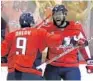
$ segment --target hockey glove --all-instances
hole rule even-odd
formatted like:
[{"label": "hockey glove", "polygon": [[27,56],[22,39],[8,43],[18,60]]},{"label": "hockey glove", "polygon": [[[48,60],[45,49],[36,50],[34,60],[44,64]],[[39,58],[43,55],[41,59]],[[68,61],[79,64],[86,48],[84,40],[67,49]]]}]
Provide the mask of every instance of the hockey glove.
[{"label": "hockey glove", "polygon": [[85,39],[79,39],[77,42],[78,45],[83,46],[88,46],[88,41]]},{"label": "hockey glove", "polygon": [[88,73],[93,73],[93,59],[89,59],[88,61],[87,59],[87,64],[86,68]]}]

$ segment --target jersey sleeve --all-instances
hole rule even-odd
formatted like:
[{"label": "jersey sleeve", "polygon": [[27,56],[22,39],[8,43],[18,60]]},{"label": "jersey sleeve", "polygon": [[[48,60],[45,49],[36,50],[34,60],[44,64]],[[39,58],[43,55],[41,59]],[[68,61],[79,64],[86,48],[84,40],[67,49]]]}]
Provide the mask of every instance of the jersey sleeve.
[{"label": "jersey sleeve", "polygon": [[[47,47],[55,47],[60,45],[61,41],[61,36],[57,34],[52,34],[48,33],[45,29],[41,29],[39,32],[40,36],[39,34],[41,42],[41,45],[40,45],[43,50]],[[39,41],[39,43],[40,43],[40,42]]]},{"label": "jersey sleeve", "polygon": [[1,56],[4,56],[8,54],[9,50],[11,47],[12,42],[14,34],[13,33],[9,33],[1,43]]},{"label": "jersey sleeve", "polygon": [[[90,57],[91,59],[90,49],[89,51],[89,46],[84,46],[86,47],[79,48],[79,50],[85,60],[89,59]],[[83,29],[81,24],[77,24],[77,27],[80,28],[80,31],[78,35],[78,39],[86,39],[87,40],[86,36]]]}]

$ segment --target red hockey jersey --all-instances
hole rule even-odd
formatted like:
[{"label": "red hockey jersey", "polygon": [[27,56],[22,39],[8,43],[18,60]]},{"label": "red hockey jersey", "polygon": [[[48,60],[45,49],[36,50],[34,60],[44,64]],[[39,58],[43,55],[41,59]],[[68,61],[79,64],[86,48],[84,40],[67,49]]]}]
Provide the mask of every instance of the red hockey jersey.
[{"label": "red hockey jersey", "polygon": [[[70,38],[66,40],[70,41],[69,40],[69,39],[75,36],[79,38],[85,38],[85,35],[81,26],[81,24],[73,22],[74,21],[70,21],[68,26],[66,28],[62,29],[63,28],[58,28],[51,22],[45,26],[41,26],[49,32],[56,34],[61,34],[59,35],[63,36],[61,40],[62,41],[67,38]],[[77,67],[78,65],[78,49],[76,50],[74,50],[68,54],[55,61],[51,63],[51,65],[56,66],[71,67]],[[67,50],[69,48],[57,48],[53,47],[52,49],[51,46],[48,50],[48,54],[47,58],[50,59]],[[89,48],[87,47],[83,48],[80,48],[80,52],[81,51],[83,56],[84,56],[85,59],[88,59],[89,57],[88,53],[89,54],[91,54],[89,52]],[[62,44],[63,43],[59,44],[62,45]],[[88,49],[88,52],[87,51]]]},{"label": "red hockey jersey", "polygon": [[18,30],[9,34],[8,35],[2,43],[1,52],[2,56],[6,56],[4,55],[8,54],[8,66],[9,72],[13,72],[16,69],[20,71],[25,72],[36,74],[41,75],[41,72],[37,70],[36,69],[34,65],[34,64],[37,59],[38,58],[36,58],[39,53],[38,54],[38,50],[42,51],[46,46],[52,47],[58,45],[58,40],[60,44],[61,41],[60,40],[61,37],[58,35],[49,34],[45,29],[28,28],[23,28],[23,29]]}]

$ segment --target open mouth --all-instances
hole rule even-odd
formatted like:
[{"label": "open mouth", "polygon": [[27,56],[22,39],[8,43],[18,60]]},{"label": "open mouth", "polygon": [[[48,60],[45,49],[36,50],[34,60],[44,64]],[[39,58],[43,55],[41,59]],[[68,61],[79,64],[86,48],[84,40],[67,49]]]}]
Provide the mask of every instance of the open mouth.
[{"label": "open mouth", "polygon": [[61,21],[61,19],[60,18],[56,18],[56,21]]},{"label": "open mouth", "polygon": [[61,20],[57,20],[55,21],[59,21]]},{"label": "open mouth", "polygon": [[56,21],[58,22],[62,20],[58,19]]}]

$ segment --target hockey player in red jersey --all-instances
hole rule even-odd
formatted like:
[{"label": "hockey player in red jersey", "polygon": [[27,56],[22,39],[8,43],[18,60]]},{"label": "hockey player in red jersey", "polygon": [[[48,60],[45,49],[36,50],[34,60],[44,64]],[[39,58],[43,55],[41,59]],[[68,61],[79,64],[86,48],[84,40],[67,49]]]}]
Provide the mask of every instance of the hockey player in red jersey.
[{"label": "hockey player in red jersey", "polygon": [[[2,40],[1,55],[4,56],[7,54],[8,54],[8,74],[7,79],[10,80],[42,80],[45,78],[41,77],[41,71],[37,70],[36,67],[37,66],[40,64],[41,60],[40,61],[41,56],[40,52],[47,46],[51,47],[59,45],[58,44],[58,40],[60,44],[60,37],[61,39],[60,35],[56,35],[50,34],[44,29],[28,28],[30,27],[34,24],[34,20],[32,15],[29,13],[23,13],[20,17],[19,21],[21,26],[21,29],[15,31],[8,34],[5,39],[3,42]],[[46,46],[43,46],[44,45]]]},{"label": "hockey player in red jersey", "polygon": [[[47,25],[42,28],[44,28],[49,32],[56,34],[61,34],[59,35],[63,36],[63,39],[60,39],[63,41],[61,45],[63,46],[61,48],[57,48],[53,47],[54,48],[49,47],[48,49],[47,58],[49,60],[54,57],[63,52],[72,47],[78,43],[79,45],[83,45],[84,43],[85,47],[81,48],[80,49],[81,52],[84,57],[85,60],[88,61],[90,61],[87,59],[91,59],[89,50],[88,45],[88,43],[84,34],[82,27],[80,23],[76,23],[73,21],[66,21],[67,10],[64,5],[58,5],[54,7],[52,11],[53,20],[54,21],[47,24]],[[61,80],[62,77],[65,80],[80,80],[81,78],[80,69],[79,71],[78,55],[78,49],[76,49],[74,50],[68,54],[55,61],[50,64],[47,65],[45,72],[45,78],[48,80]],[[93,66],[92,66],[90,70],[92,70]],[[89,68],[87,65],[87,69]]]}]

